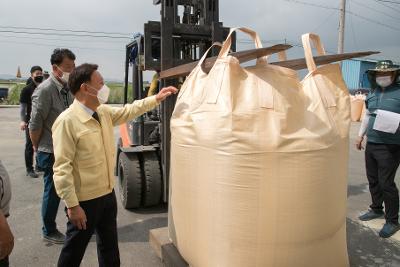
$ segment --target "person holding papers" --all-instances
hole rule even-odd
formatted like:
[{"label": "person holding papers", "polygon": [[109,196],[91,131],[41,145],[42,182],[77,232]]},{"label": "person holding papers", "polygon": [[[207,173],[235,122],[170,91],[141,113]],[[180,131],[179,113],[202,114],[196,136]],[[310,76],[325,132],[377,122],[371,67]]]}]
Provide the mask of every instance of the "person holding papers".
[{"label": "person holding papers", "polygon": [[[360,150],[364,148],[362,143],[365,135],[367,137],[367,141],[365,149],[365,156],[366,170],[372,201],[369,211],[359,217],[360,220],[365,221],[379,218],[384,216],[386,221],[379,234],[382,238],[388,238],[397,232],[400,228],[398,217],[399,211],[399,193],[394,180],[400,161],[400,131],[399,127],[400,119],[400,86],[398,82],[400,68],[396,66],[389,60],[378,61],[375,68],[367,71],[373,88],[366,99],[366,113],[361,124],[358,138],[356,142],[356,147]],[[385,213],[383,210],[383,203],[385,208]]]}]

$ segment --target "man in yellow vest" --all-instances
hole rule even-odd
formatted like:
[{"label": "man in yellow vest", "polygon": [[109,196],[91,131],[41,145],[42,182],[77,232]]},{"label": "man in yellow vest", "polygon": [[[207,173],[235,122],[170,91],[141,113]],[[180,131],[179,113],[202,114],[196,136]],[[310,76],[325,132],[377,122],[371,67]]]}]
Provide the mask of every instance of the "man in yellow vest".
[{"label": "man in yellow vest", "polygon": [[65,202],[69,220],[67,224],[66,240],[59,258],[58,266],[66,266],[70,267],[79,266],[90,238],[96,232],[99,266],[111,267],[120,265],[116,224],[117,206],[114,190],[115,178],[113,173],[115,158],[115,149],[113,127],[133,119],[154,108],[171,94],[177,93],[177,89],[173,87],[162,88],[156,95],[139,100],[120,108],[105,105],[109,95],[109,89],[105,84],[96,64],[84,64],[74,69],[69,78],[69,88],[75,99],[72,105],[58,117],[52,128],[55,158],[54,169],[54,181],[56,190],[61,199]]}]

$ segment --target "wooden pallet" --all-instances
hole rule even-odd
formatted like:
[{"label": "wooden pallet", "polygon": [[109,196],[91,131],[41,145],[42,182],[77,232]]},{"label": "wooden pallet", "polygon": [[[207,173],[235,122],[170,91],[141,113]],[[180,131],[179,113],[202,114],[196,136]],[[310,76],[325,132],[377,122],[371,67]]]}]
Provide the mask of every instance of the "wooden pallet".
[{"label": "wooden pallet", "polygon": [[[241,51],[241,52],[230,53],[229,55],[236,57],[241,63],[247,62],[263,56],[269,55],[283,51],[291,47],[290,46],[284,45],[277,45],[271,47]],[[376,51],[365,51],[363,52],[356,52],[339,54],[318,56],[314,57],[315,65],[323,65],[354,58],[358,58],[380,53]],[[160,78],[172,78],[185,76],[189,74],[197,65],[198,61],[182,65],[160,72]],[[288,60],[269,63],[271,64],[293,69],[295,70],[299,70],[307,68],[305,58],[300,58],[298,59]],[[209,72],[216,61],[217,57],[211,57],[206,59],[203,68],[205,72]]]},{"label": "wooden pallet", "polygon": [[[281,52],[286,50],[292,47],[291,45],[280,44],[269,47],[256,49],[254,49],[237,52],[230,53],[229,55],[235,57],[242,63],[246,62],[265,56]],[[185,64],[160,72],[160,78],[171,78],[183,76],[187,75],[198,65],[199,61],[189,63]],[[208,72],[212,67],[217,59],[217,55],[213,57],[207,58],[203,64],[205,72]]]},{"label": "wooden pallet", "polygon": [[168,227],[163,227],[165,228],[159,228],[150,230],[149,237],[149,242],[151,246],[154,250],[159,258],[162,259],[162,255],[161,248],[162,246],[167,244],[172,243],[169,238],[168,233]]},{"label": "wooden pallet", "polygon": [[176,247],[171,243],[167,244],[162,246],[162,256],[164,267],[189,267],[189,265],[182,257],[179,253]]},{"label": "wooden pallet", "polygon": [[165,267],[190,267],[181,256],[176,248],[170,240],[168,236],[168,227],[161,228],[155,229],[150,230],[149,239],[150,244],[156,253],[163,263]]},{"label": "wooden pallet", "polygon": [[[367,56],[380,53],[381,52],[373,51],[367,51],[363,52],[356,52],[339,54],[329,55],[318,56],[314,57],[314,60],[317,66],[319,65],[323,65],[354,58],[364,57]],[[296,59],[276,62],[272,62],[271,64],[280,66],[293,69],[296,70],[306,69],[307,67],[305,58],[298,58],[300,59]]]}]

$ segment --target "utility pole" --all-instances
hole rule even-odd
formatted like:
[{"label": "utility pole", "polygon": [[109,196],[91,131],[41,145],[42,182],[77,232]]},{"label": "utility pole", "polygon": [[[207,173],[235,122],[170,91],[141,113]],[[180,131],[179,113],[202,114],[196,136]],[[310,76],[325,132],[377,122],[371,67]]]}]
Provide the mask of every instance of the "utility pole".
[{"label": "utility pole", "polygon": [[344,52],[344,43],[345,27],[345,23],[346,5],[346,0],[341,0],[340,7],[340,14],[339,29],[338,48],[338,53],[340,54]]}]

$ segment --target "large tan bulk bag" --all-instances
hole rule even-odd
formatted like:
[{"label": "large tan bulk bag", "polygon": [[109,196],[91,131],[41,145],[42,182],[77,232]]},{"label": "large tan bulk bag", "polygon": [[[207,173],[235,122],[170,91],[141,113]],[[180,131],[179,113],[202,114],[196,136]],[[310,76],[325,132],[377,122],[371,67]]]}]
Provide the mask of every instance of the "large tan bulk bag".
[{"label": "large tan bulk bag", "polygon": [[351,97],[351,120],[357,122],[355,121],[360,121],[361,118],[362,120],[363,111],[365,108],[365,99],[366,99],[365,95],[359,92],[352,96]]},{"label": "large tan bulk bag", "polygon": [[[191,91],[197,94],[195,99],[185,90],[180,92],[171,121],[171,169],[169,225],[171,238],[181,254],[191,267],[314,266],[348,266],[345,225],[346,211],[348,136],[350,120],[349,96],[337,64],[316,68],[311,52],[310,38],[314,40],[320,53],[324,53],[318,38],[313,35],[304,35],[303,40],[310,73],[301,82],[294,70],[267,64],[266,59],[259,59],[256,65],[242,68],[236,59],[227,55],[231,44],[228,36],[213,68],[207,76],[202,75],[198,84],[190,75],[184,84],[190,84]],[[255,33],[242,28],[257,40]]]}]

